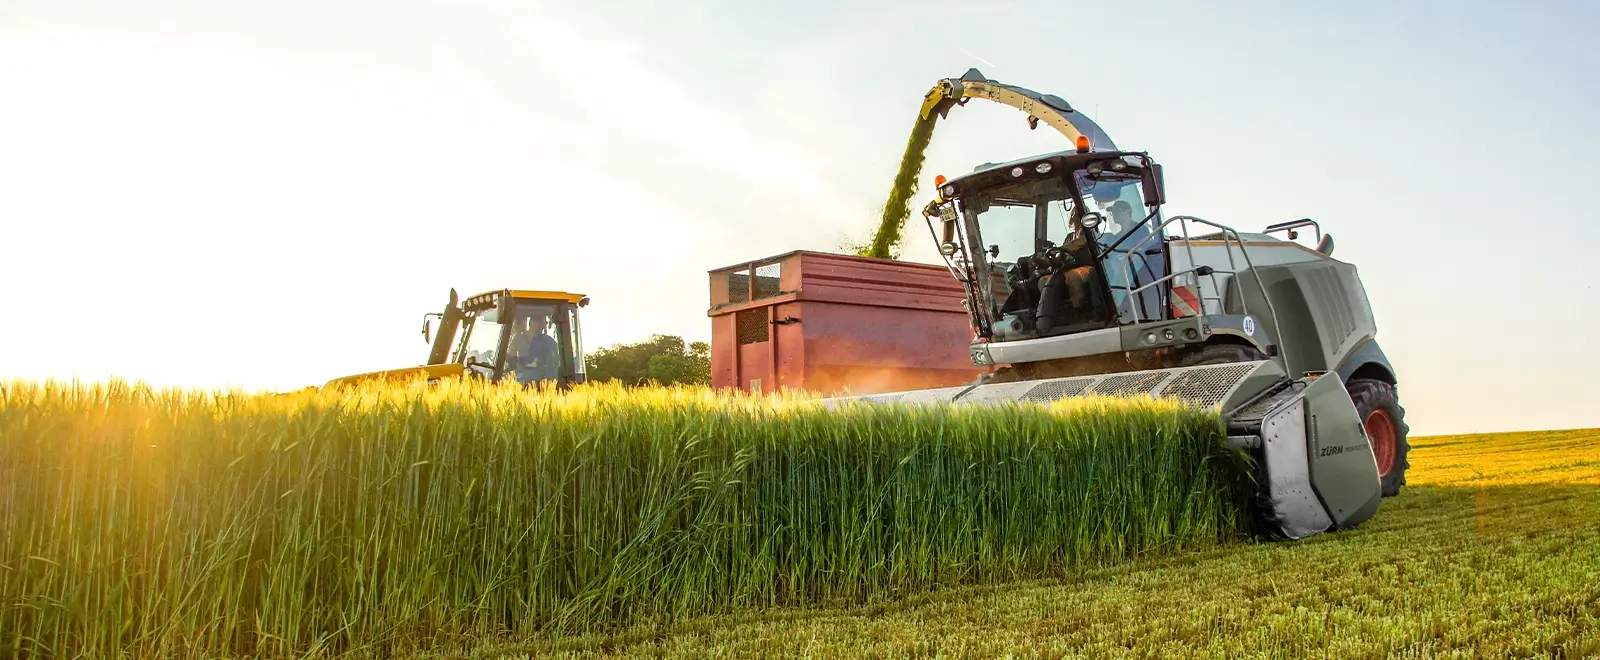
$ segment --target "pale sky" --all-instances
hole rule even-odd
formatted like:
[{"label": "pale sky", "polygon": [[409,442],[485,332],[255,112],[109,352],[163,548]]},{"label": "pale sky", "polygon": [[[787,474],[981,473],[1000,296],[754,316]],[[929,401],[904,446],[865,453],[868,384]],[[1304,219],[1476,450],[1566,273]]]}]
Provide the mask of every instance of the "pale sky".
[{"label": "pale sky", "polygon": [[[1363,277],[1416,434],[1600,426],[1598,351],[1600,259],[1590,254],[1600,137],[1591,118],[1600,96],[1600,48],[1590,45],[1600,9],[1590,3],[1328,2],[812,2],[359,2],[332,0],[83,2],[0,0],[0,292],[12,312],[0,329],[0,378],[122,377],[164,384],[286,389],[423,360],[422,314],[440,309],[452,285],[464,295],[501,287],[567,289],[591,295],[584,332],[589,349],[662,332],[709,340],[706,270],[795,249],[830,250],[872,232],[922,96],[936,80],[976,66],[991,78],[1058,95],[1091,115],[1124,148],[1145,149],[1166,166],[1170,213],[1198,215],[1246,230],[1304,216],[1319,220]],[[915,206],[926,203],[933,175],[1068,147],[1053,131],[1030,132],[1017,111],[978,101],[956,110],[937,130]],[[915,214],[907,227],[906,258],[937,262],[925,227]]]}]

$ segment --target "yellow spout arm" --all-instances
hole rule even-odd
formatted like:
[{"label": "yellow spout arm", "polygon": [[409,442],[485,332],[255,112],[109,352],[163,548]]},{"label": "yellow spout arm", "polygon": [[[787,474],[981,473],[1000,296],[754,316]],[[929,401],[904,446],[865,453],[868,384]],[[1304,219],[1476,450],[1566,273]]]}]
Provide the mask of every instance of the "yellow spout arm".
[{"label": "yellow spout arm", "polygon": [[1066,101],[1055,95],[1048,95],[988,79],[974,67],[960,78],[941,79],[926,95],[920,111],[920,118],[927,121],[934,112],[944,119],[951,107],[964,104],[971,98],[981,98],[1012,107],[1028,113],[1030,128],[1036,128],[1039,120],[1054,128],[1075,145],[1080,135],[1088,138],[1091,150],[1098,151],[1116,150],[1115,144],[1105,132],[1088,117],[1074,110]]}]

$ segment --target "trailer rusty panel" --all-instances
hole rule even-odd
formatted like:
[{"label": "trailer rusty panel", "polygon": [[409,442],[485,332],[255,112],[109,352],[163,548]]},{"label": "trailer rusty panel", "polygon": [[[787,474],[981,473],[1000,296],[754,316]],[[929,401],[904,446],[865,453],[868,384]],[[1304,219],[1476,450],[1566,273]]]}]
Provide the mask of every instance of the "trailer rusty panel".
[{"label": "trailer rusty panel", "polygon": [[970,362],[971,327],[962,304],[965,292],[944,267],[798,250],[711,271],[712,369],[713,387],[762,390],[797,389],[825,394],[878,392],[959,385],[973,381],[983,371]]}]

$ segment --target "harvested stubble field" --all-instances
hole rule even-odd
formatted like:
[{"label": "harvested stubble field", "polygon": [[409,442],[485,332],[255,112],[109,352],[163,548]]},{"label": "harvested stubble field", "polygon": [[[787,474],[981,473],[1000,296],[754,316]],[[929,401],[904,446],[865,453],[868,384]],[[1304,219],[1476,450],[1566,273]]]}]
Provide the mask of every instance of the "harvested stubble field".
[{"label": "harvested stubble field", "polygon": [[517,647],[487,643],[469,657],[481,658],[646,656],[675,658],[752,657],[1335,658],[1600,658],[1600,429],[1414,438],[1408,487],[1359,529],[1293,543],[1232,543],[1213,549],[1086,569],[1066,577],[964,588],[853,607],[798,609],[702,619],[666,628],[575,640],[549,639]]},{"label": "harvested stubble field", "polygon": [[902,409],[861,407],[829,412],[808,401],[718,396],[702,390],[629,391],[597,386],[555,395],[464,385],[252,396],[163,391],[121,385],[88,387],[10,383],[0,389],[0,656],[49,657],[384,657],[500,644],[582,640],[647,626],[660,630],[714,616],[801,606],[842,607],[973,584],[991,584],[1133,557],[1189,552],[1238,538],[1243,522],[1239,502],[1242,461],[1222,446],[1215,416],[1155,402],[1090,401],[1048,409]]}]

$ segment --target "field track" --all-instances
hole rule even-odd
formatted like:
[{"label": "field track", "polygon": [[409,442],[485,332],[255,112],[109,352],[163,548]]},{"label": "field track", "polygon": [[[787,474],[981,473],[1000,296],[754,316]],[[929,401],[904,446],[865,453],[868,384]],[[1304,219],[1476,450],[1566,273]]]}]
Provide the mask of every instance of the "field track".
[{"label": "field track", "polygon": [[1254,658],[1281,657],[1358,658],[1600,658],[1600,430],[1414,438],[1410,484],[1400,497],[1386,500],[1377,517],[1356,531],[1290,544],[1237,546],[1184,556],[1133,562],[1068,578],[972,588],[855,608],[790,611],[706,619],[663,631],[486,649],[472,657],[512,658],[530,655],[710,657],[1079,657]]}]

